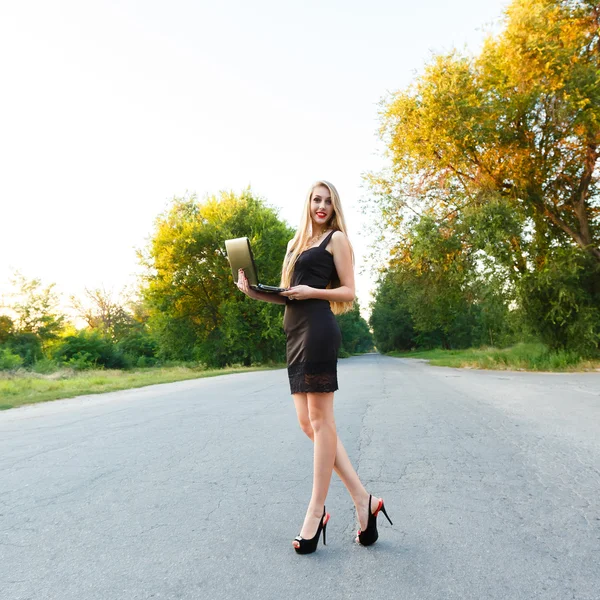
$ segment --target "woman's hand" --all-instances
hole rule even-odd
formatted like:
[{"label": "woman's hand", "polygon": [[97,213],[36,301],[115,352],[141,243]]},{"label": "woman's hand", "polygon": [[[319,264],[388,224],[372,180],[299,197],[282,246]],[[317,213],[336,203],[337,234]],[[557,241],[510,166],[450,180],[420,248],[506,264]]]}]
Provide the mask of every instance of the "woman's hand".
[{"label": "woman's hand", "polygon": [[288,297],[291,300],[306,300],[312,298],[313,287],[301,285],[290,287],[287,291],[280,292],[280,295]]},{"label": "woman's hand", "polygon": [[243,270],[244,269],[239,269],[238,274],[238,278],[237,285],[238,289],[249,297],[253,299],[257,299],[257,297],[254,290],[251,288]]}]

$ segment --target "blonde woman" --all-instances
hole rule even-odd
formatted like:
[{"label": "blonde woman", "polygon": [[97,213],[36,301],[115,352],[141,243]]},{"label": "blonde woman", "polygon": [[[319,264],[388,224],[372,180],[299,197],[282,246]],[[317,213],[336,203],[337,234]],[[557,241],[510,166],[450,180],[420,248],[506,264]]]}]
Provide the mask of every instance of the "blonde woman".
[{"label": "blonde woman", "polygon": [[290,388],[301,428],[314,443],[314,466],[312,494],[299,536],[294,539],[293,545],[297,553],[306,554],[315,552],[321,531],[326,544],[326,526],[330,516],[324,508],[333,468],[347,488],[354,502],[360,527],[356,541],[364,545],[372,545],[378,538],[376,516],[381,509],[388,518],[382,499],[368,494],[353,467],[342,443],[337,435],[333,407],[334,392],[338,389],[337,372],[337,355],[341,340],[341,333],[334,315],[352,309],[355,294],[353,250],[348,239],[339,195],[332,184],[323,180],[315,183],[309,190],[298,230],[288,246],[282,269],[281,287],[290,288],[278,295],[255,291],[250,288],[244,273],[240,271],[237,285],[242,292],[252,298],[286,305],[283,325],[286,336],[286,352]]}]

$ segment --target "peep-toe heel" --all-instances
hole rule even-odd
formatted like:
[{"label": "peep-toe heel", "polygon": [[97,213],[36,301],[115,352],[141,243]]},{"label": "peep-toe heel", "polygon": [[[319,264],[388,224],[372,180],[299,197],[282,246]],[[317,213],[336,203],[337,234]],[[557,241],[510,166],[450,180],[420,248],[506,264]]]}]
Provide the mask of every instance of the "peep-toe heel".
[{"label": "peep-toe heel", "polygon": [[378,506],[374,513],[371,513],[371,500],[372,496],[370,494],[369,499],[369,512],[367,528],[363,531],[359,529],[358,532],[358,542],[364,546],[369,546],[376,542],[378,538],[377,521],[377,516],[380,511],[383,512],[390,524],[393,524],[385,509],[383,499],[380,499]]},{"label": "peep-toe heel", "polygon": [[326,545],[326,530],[327,524],[330,518],[330,514],[326,512],[325,507],[316,533],[314,537],[309,539],[303,539],[300,535],[293,539],[299,543],[299,547],[293,547],[298,554],[308,554],[316,551],[318,542],[320,535],[322,529],[323,533],[323,544]]}]

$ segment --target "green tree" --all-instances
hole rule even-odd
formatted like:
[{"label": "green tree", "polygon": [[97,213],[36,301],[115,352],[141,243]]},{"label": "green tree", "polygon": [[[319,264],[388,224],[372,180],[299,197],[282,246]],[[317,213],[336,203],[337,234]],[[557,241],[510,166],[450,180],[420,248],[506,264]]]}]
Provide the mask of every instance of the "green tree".
[{"label": "green tree", "polygon": [[443,348],[464,347],[471,344],[474,321],[467,290],[470,274],[474,268],[471,254],[464,252],[461,241],[452,228],[438,226],[434,219],[425,216],[414,223],[410,240],[404,250],[403,262],[405,279],[409,283],[407,290],[411,314],[420,335],[439,337]]},{"label": "green tree", "polygon": [[44,356],[44,352],[41,338],[35,333],[24,331],[15,331],[6,343],[7,348],[12,352],[20,356],[23,360],[23,364],[29,367]]},{"label": "green tree", "polygon": [[124,303],[114,299],[112,293],[102,288],[89,289],[85,288],[86,301],[82,301],[74,296],[71,297],[71,302],[81,318],[85,320],[91,330],[96,330],[116,342],[124,338],[136,328],[136,321],[132,313],[128,311]]},{"label": "green tree", "polygon": [[283,360],[285,351],[281,306],[253,301],[240,293],[234,285],[224,246],[224,240],[245,236],[250,239],[261,277],[265,281],[278,282],[287,242],[294,232],[279,219],[276,212],[248,189],[237,195],[228,191],[200,202],[195,195],[174,199],[170,208],[156,220],[155,229],[147,248],[138,255],[147,269],[142,294],[149,311],[149,328],[159,347],[159,355],[167,358],[196,359],[211,365],[221,366],[239,362],[246,364],[259,361]]},{"label": "green tree", "polygon": [[82,330],[73,335],[66,336],[53,350],[53,358],[79,368],[105,367],[115,369],[121,369],[127,367],[127,361],[118,347],[106,336],[97,331]]},{"label": "green tree", "polygon": [[[463,247],[459,254],[468,261],[470,291],[466,297],[467,304],[482,309],[482,294],[476,299],[475,284],[483,269],[498,275],[493,300],[496,321],[512,301],[534,332],[559,346],[573,343],[572,330],[588,336],[582,347],[597,348],[597,337],[589,323],[600,320],[596,294],[600,256],[600,196],[598,186],[598,167],[600,132],[600,10],[596,2],[588,0],[515,0],[506,11],[505,28],[499,35],[488,39],[480,55],[472,58],[455,53],[436,57],[408,89],[398,92],[382,102],[380,133],[391,157],[389,168],[368,177],[378,198],[383,227],[392,231],[404,251],[410,244],[421,217],[431,218]],[[437,313],[423,303],[421,312],[411,312],[419,330],[424,331],[426,317],[448,334],[447,316],[464,317],[457,288],[449,288],[450,298],[431,293],[433,281],[428,277],[427,293],[431,304],[440,303]],[[549,273],[573,264],[562,258],[579,253],[577,277],[553,277],[557,294],[545,293]],[[455,308],[449,314],[443,306],[453,299]],[[548,327],[554,328],[554,336],[548,336]],[[504,297],[504,310],[497,301]]]},{"label": "green tree", "polygon": [[370,324],[373,330],[375,344],[378,350],[385,353],[394,350],[409,350],[416,346],[416,334],[414,326],[414,321],[409,310],[404,286],[395,271],[388,270],[382,276],[378,284],[374,301],[371,306]]},{"label": "green tree", "polygon": [[525,321],[551,349],[573,349],[584,355],[593,354],[600,344],[600,266],[593,261],[591,257],[576,251],[572,248],[553,248],[544,262],[539,265],[537,270],[525,276],[519,288],[520,303],[524,308]]},{"label": "green tree", "polygon": [[367,323],[361,315],[358,300],[355,299],[353,309],[345,313],[335,316],[340,328],[342,340],[340,353],[349,355],[372,351],[374,346],[373,337],[370,331]]},{"label": "green tree", "polygon": [[0,344],[4,343],[9,339],[12,334],[14,330],[14,325],[13,321],[9,316],[5,315],[0,315]]},{"label": "green tree", "polygon": [[402,242],[394,248],[394,256],[379,282],[378,290],[373,306],[371,321],[378,347],[383,351],[408,349],[414,347],[431,347],[458,348],[474,345],[506,342],[509,330],[508,305],[510,299],[502,270],[498,273],[464,242],[464,226],[439,226],[433,218],[425,216],[413,220]]},{"label": "green tree", "polygon": [[391,216],[412,197],[418,204],[430,207],[441,217],[461,210],[464,205],[485,202],[490,191],[496,192],[508,203],[522,207],[537,234],[575,243],[600,262],[600,212],[597,164],[600,139],[600,11],[596,2],[573,0],[515,0],[507,10],[505,31],[496,38],[489,38],[480,56],[472,59],[454,53],[436,57],[410,88],[393,95],[383,103],[381,132],[393,162],[390,171],[371,178]]},{"label": "green tree", "polygon": [[43,357],[45,352],[57,341],[67,325],[64,315],[59,307],[60,298],[53,290],[54,284],[44,287],[39,279],[28,280],[17,271],[11,281],[15,290],[11,295],[14,301],[8,307],[15,319],[5,315],[0,317],[0,343],[4,344],[8,350],[19,355],[25,366],[30,366]]},{"label": "green tree", "polygon": [[16,316],[15,329],[21,333],[33,334],[39,338],[42,344],[58,338],[65,325],[65,317],[59,308],[60,298],[53,289],[55,284],[43,287],[40,279],[27,280],[24,276],[16,272],[11,283],[16,287],[16,300],[10,307]]}]

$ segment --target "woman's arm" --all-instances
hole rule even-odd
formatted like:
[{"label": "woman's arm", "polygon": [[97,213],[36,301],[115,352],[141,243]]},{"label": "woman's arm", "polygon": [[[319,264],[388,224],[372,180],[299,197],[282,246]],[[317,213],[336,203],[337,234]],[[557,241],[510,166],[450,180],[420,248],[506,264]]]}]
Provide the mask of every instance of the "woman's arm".
[{"label": "woman's arm", "polygon": [[257,291],[251,288],[245,275],[244,270],[239,269],[237,287],[250,298],[278,304],[286,304],[286,298],[276,293],[268,293]]},{"label": "woman's arm", "polygon": [[331,289],[320,289],[302,285],[292,287],[285,292],[281,292],[281,295],[297,300],[313,299],[322,299],[334,302],[345,302],[354,300],[355,295],[354,269],[352,261],[352,253],[350,245],[347,238],[344,233],[340,231],[336,231],[331,238],[331,245],[334,262],[340,283],[339,287]]}]

